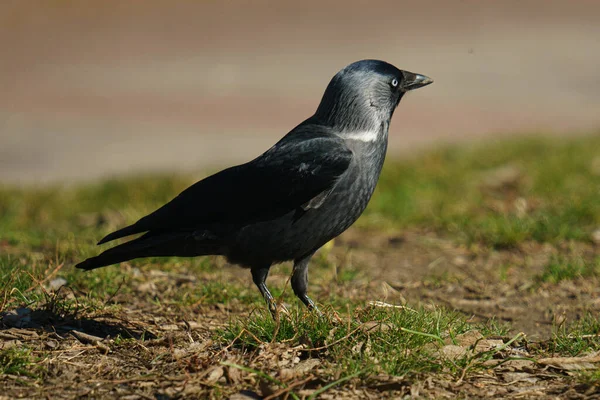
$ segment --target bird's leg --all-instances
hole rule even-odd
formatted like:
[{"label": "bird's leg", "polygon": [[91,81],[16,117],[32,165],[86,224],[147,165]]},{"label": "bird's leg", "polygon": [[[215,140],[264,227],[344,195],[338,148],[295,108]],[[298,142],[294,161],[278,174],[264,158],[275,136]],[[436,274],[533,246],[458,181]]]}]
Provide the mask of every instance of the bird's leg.
[{"label": "bird's leg", "polygon": [[277,306],[276,302],[274,298],[268,289],[265,283],[269,272],[270,266],[259,268],[252,268],[251,270],[253,281],[263,296],[267,304],[269,310],[275,320],[277,320]]},{"label": "bird's leg", "polygon": [[295,260],[291,280],[291,285],[294,292],[299,299],[307,306],[310,311],[315,310],[319,315],[321,314],[314,302],[307,296],[308,276],[308,268],[309,262],[314,253],[314,252]]}]

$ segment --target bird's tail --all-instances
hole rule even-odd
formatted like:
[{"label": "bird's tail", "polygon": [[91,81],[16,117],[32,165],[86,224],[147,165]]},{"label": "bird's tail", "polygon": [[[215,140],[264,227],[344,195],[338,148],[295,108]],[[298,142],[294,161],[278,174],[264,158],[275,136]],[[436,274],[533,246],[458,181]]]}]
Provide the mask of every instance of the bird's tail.
[{"label": "bird's tail", "polygon": [[87,270],[90,270],[114,264],[125,261],[131,260],[135,258],[142,257],[131,253],[121,253],[114,251],[110,251],[115,249],[110,249],[97,256],[91,257],[77,264],[76,268]]},{"label": "bird's tail", "polygon": [[190,257],[217,253],[214,244],[208,243],[203,244],[196,241],[190,237],[188,233],[182,233],[174,234],[170,233],[155,236],[147,234],[133,240],[118,245],[103,252],[97,256],[88,258],[76,265],[76,268],[90,270],[138,258],[157,256],[157,257],[168,256],[177,256]]}]

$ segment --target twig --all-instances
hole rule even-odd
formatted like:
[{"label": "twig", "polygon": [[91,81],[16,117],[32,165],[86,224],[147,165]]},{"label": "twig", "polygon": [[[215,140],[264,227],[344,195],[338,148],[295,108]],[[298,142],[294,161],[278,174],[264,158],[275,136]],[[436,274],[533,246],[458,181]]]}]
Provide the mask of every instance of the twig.
[{"label": "twig", "polygon": [[326,349],[330,347],[347,339],[362,328],[362,327],[366,325],[364,322],[352,331],[343,337],[329,344],[322,346],[314,348],[306,349],[299,349],[299,351],[309,352],[314,351],[318,351]]},{"label": "twig", "polygon": [[[237,364],[226,362],[222,362],[219,364],[226,366],[236,368],[246,372],[253,373],[266,380],[283,387],[287,389],[287,385],[267,374],[259,370],[257,370]],[[300,400],[298,396],[293,392],[289,391],[290,396],[296,400]]]},{"label": "twig", "polygon": [[80,342],[85,343],[91,344],[97,347],[97,348],[105,353],[110,353],[110,348],[103,343],[103,339],[99,337],[87,334],[80,331],[74,330],[70,333],[77,338]]},{"label": "twig", "polygon": [[291,395],[290,391],[294,388],[305,384],[315,378],[312,375],[311,376],[303,380],[299,381],[297,381],[279,390],[264,398],[263,400],[271,400],[276,398],[283,394],[289,393]]},{"label": "twig", "polygon": [[587,334],[579,335],[569,334],[567,337],[567,338],[572,339],[578,339],[595,338],[600,337],[600,333],[595,333],[597,334]]},{"label": "twig", "polygon": [[95,344],[104,340],[103,338],[85,333],[80,331],[74,330],[70,331],[70,333],[74,336],[81,342],[87,344]]},{"label": "twig", "polygon": [[113,294],[110,295],[108,299],[104,302],[104,307],[106,307],[109,302],[113,299],[120,290],[125,281],[125,277],[124,276],[121,282]]},{"label": "twig", "polygon": [[[64,265],[64,263],[60,263],[53,269],[45,278],[40,281],[35,280],[31,274],[30,275],[34,281],[40,285],[45,282],[46,282],[52,278]],[[36,286],[32,286],[25,291],[26,292],[32,291],[35,287]]]},{"label": "twig", "polygon": [[333,387],[338,385],[359,375],[364,371],[359,371],[355,373],[339,379],[338,380],[328,384],[317,390],[311,394],[308,398],[308,400],[311,400],[316,398],[317,396]]},{"label": "twig", "polygon": [[400,305],[395,305],[387,303],[380,301],[370,301],[369,300],[368,305],[373,307],[390,308],[400,309],[409,311],[414,313],[418,313],[419,312],[415,310],[406,306]]},{"label": "twig", "polygon": [[242,328],[241,332],[231,341],[231,343],[217,353],[218,354],[222,354],[231,347],[232,347],[236,340],[237,340],[242,337],[244,333],[245,333],[251,336],[257,343],[261,344],[265,343],[248,330],[246,328]]},{"label": "twig", "polygon": [[242,328],[242,329],[238,335],[224,348],[220,350],[218,354],[222,354],[223,353],[233,346],[234,343],[244,334],[245,328]]}]

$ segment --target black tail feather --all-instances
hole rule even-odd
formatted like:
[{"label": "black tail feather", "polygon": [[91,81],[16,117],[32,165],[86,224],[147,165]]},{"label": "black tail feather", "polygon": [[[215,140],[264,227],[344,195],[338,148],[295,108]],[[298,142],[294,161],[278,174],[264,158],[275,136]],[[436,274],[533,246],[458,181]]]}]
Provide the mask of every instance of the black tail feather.
[{"label": "black tail feather", "polygon": [[168,256],[196,256],[210,254],[215,254],[216,249],[213,242],[204,244],[197,241],[187,233],[163,234],[154,236],[147,234],[109,249],[97,256],[89,258],[82,262],[76,265],[76,268],[90,270],[138,258],[157,256],[157,257]]},{"label": "black tail feather", "polygon": [[107,235],[98,242],[97,245],[100,245],[113,240],[127,236],[142,232],[135,224],[134,224],[118,230]]},{"label": "black tail feather", "polygon": [[[157,244],[155,240],[145,240],[141,238],[137,238],[128,242],[118,245],[103,252],[99,256],[91,257],[76,265],[77,268],[89,270],[122,262],[146,256],[147,250],[149,246]],[[119,232],[118,230],[115,234]]]},{"label": "black tail feather", "polygon": [[127,255],[123,254],[107,254],[105,252],[95,257],[91,257],[77,264],[76,268],[87,270],[90,270],[102,267],[137,258],[136,256]]}]

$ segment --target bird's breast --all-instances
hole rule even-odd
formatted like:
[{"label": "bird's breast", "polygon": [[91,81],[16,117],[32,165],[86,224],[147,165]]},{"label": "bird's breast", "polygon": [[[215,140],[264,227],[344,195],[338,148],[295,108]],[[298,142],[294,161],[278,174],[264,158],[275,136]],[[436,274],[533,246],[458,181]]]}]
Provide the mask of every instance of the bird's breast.
[{"label": "bird's breast", "polygon": [[308,254],[343,232],[357,220],[365,209],[375,189],[385,156],[385,143],[376,148],[376,143],[362,143],[350,146],[354,154],[353,159],[345,173],[339,179],[328,196],[318,207],[305,209],[300,208],[275,219],[257,223],[244,227],[233,237],[226,254],[230,261],[250,266],[296,259]]},{"label": "bird's breast", "polygon": [[353,146],[354,158],[345,174],[341,176],[330,194],[320,207],[308,210],[296,223],[296,229],[311,237],[321,245],[332,238],[339,235],[354,223],[364,211],[376,187],[383,164],[386,149],[385,145],[362,142]]}]

